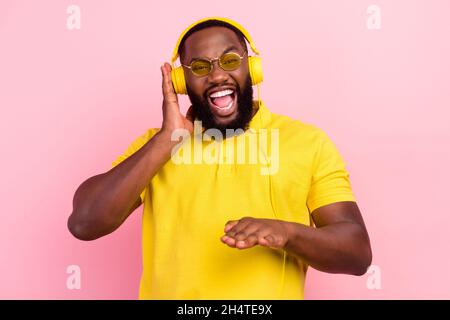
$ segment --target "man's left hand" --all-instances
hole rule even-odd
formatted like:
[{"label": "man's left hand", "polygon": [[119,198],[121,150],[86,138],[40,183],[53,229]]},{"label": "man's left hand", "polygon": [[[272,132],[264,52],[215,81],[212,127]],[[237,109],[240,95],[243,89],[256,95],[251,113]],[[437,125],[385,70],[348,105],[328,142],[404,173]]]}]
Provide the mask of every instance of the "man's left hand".
[{"label": "man's left hand", "polygon": [[224,231],[225,231],[225,235],[221,237],[221,241],[231,247],[241,249],[246,249],[258,245],[275,248],[282,249],[284,248],[288,240],[288,230],[287,225],[284,221],[269,219],[263,219],[246,217],[239,220],[230,221],[226,223]]}]

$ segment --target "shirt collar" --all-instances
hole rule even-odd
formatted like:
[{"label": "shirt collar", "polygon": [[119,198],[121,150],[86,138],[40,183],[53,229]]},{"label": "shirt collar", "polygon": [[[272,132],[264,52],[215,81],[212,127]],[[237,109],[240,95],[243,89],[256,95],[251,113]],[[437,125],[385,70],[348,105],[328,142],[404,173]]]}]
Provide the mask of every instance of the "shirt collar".
[{"label": "shirt collar", "polygon": [[252,129],[256,129],[267,128],[270,122],[271,118],[271,113],[267,108],[263,102],[262,100],[253,101],[253,103],[254,108],[259,108],[249,123],[249,128]]}]

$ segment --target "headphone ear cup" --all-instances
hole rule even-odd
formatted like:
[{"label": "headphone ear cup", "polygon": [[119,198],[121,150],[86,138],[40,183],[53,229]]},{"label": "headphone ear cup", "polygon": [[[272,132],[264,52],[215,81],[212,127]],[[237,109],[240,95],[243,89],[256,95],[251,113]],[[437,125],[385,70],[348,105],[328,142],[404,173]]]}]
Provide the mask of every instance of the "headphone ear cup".
[{"label": "headphone ear cup", "polygon": [[171,74],[172,82],[174,89],[177,94],[187,94],[185,77],[184,75],[184,71],[182,66],[172,69]]},{"label": "headphone ear cup", "polygon": [[261,58],[257,56],[249,56],[248,58],[248,62],[250,77],[251,77],[252,85],[256,85],[262,82],[263,81],[262,62]]}]

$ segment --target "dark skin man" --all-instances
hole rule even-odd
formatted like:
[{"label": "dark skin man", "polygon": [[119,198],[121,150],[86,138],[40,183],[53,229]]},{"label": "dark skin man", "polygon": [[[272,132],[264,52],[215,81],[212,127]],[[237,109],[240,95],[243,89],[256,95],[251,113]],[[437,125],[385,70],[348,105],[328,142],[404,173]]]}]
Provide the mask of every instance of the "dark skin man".
[{"label": "dark skin man", "polygon": [[[345,201],[322,206],[310,213],[315,226],[310,226],[281,220],[246,217],[225,223],[222,239],[211,239],[211,241],[222,241],[224,245],[241,250],[257,246],[269,247],[276,250],[281,249],[300,258],[314,268],[324,272],[363,275],[371,263],[372,256],[369,238],[359,208],[355,202]],[[110,233],[117,229],[135,209],[141,205],[140,193],[163,165],[170,159],[171,150],[179,141],[171,141],[171,135],[174,130],[185,129],[192,133],[193,129],[192,106],[185,116],[181,113],[177,96],[172,86],[169,63],[165,63],[161,68],[163,99],[162,109],[163,119],[161,130],[139,150],[116,167],[107,172],[90,178],[81,184],[74,196],[74,209],[68,221],[69,229],[75,237],[84,240],[92,240]],[[245,54],[245,49],[236,34],[228,28],[215,26],[198,31],[189,36],[184,45],[181,63],[188,65],[193,58],[215,59],[228,50],[241,54]],[[232,71],[225,71],[219,67],[216,60],[210,74],[204,77],[197,77],[186,71],[186,83],[191,95],[195,95],[200,100],[208,101],[209,93],[225,88],[242,91],[249,76],[247,59],[243,59],[239,68]],[[226,126],[240,117],[237,101],[228,109],[219,109],[208,102],[213,122],[221,126]],[[251,116],[258,110],[253,110]]]}]

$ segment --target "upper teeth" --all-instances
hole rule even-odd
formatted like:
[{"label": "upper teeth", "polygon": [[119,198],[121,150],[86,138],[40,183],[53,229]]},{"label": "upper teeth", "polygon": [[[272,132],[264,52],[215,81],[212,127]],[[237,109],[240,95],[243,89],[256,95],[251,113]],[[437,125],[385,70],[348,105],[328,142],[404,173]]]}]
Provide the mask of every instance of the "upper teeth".
[{"label": "upper teeth", "polygon": [[210,96],[212,98],[216,98],[225,96],[233,93],[233,90],[227,89],[225,90],[224,90],[212,93]]}]

